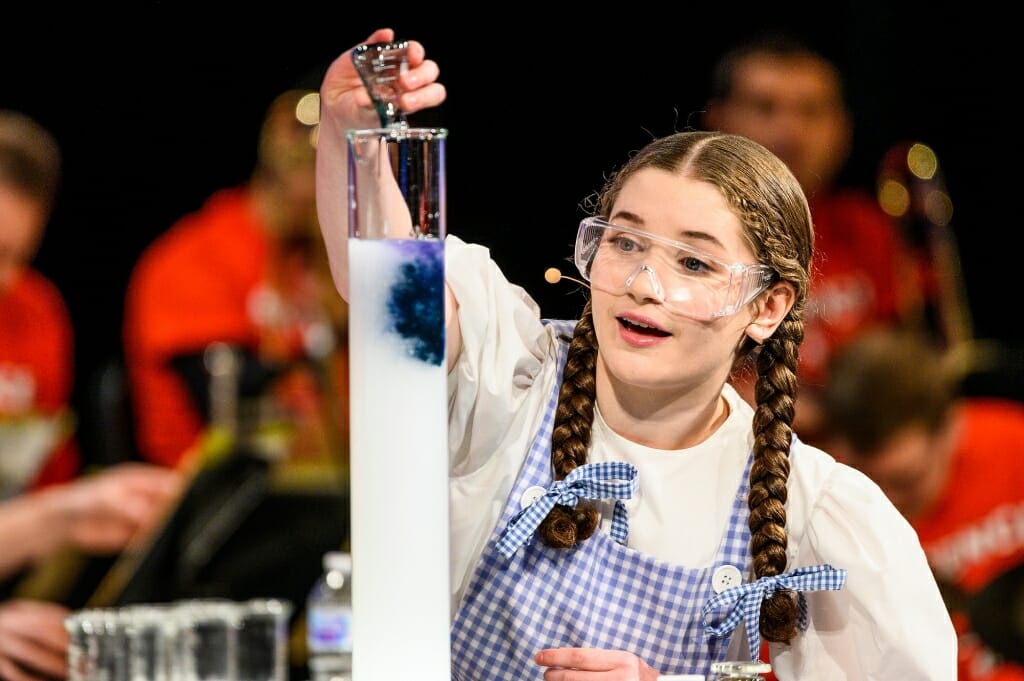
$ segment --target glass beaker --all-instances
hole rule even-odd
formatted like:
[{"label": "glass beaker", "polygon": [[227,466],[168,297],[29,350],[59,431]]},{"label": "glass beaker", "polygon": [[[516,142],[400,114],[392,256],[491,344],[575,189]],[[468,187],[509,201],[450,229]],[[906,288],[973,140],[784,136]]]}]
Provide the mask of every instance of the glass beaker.
[{"label": "glass beaker", "polygon": [[134,604],[124,608],[122,615],[124,619],[126,644],[128,678],[132,681],[170,681],[172,677],[176,630],[172,604]]},{"label": "glass beaker", "polygon": [[173,614],[177,634],[175,662],[172,677],[181,681],[238,681],[238,637],[239,607],[235,602],[219,599],[187,599],[175,603]]},{"label": "glass beaker", "polygon": [[238,639],[238,656],[237,667],[239,681],[288,681],[288,626],[293,607],[291,603],[282,599],[263,599],[257,598],[240,603]]},{"label": "glass beaker", "polygon": [[763,674],[771,672],[771,664],[754,660],[752,661],[725,661],[712,663],[709,681],[763,681]]}]

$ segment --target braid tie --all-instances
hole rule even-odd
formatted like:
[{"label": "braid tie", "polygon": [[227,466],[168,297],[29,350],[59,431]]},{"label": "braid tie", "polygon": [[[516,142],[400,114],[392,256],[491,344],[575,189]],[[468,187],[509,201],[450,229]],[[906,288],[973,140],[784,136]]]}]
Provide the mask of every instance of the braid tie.
[{"label": "braid tie", "polygon": [[[778,591],[798,592],[842,589],[846,579],[846,570],[834,568],[827,564],[798,568],[782,575],[762,577],[751,583],[742,584],[725,590],[709,600],[703,608],[702,613],[706,633],[715,636],[721,636],[735,629],[740,622],[744,620],[750,660],[758,659],[760,640],[758,622],[764,601],[771,598]],[[806,630],[809,623],[806,601],[801,592],[798,596],[798,616],[797,625],[800,630]],[[724,610],[725,616],[716,624],[712,623],[718,613]]]}]

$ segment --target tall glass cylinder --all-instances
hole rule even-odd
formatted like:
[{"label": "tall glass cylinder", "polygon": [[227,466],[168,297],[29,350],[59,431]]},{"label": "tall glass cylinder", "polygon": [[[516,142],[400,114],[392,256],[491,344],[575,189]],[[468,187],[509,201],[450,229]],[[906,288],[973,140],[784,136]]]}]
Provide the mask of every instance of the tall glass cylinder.
[{"label": "tall glass cylinder", "polygon": [[446,130],[395,126],[388,128],[349,131],[350,404],[351,422],[351,549],[353,564],[353,680],[361,681],[414,678],[420,681],[450,680],[447,400],[444,317],[445,157]]}]

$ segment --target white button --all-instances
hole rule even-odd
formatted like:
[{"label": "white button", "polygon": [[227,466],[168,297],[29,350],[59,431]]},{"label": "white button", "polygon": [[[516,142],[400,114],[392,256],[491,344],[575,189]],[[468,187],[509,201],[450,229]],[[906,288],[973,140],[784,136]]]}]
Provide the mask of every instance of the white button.
[{"label": "white button", "polygon": [[712,586],[715,593],[718,594],[732,587],[739,586],[742,582],[742,575],[737,567],[730,565],[722,565],[715,569],[712,576]]},{"label": "white button", "polygon": [[525,508],[533,504],[538,499],[545,495],[548,492],[546,488],[539,486],[530,486],[522,495],[520,501],[520,507]]}]

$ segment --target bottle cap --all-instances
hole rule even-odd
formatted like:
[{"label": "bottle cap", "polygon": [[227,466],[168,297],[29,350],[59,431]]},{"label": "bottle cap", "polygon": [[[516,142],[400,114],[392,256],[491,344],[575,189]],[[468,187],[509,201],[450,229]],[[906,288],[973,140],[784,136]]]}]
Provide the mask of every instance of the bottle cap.
[{"label": "bottle cap", "polygon": [[340,551],[332,551],[324,554],[323,559],[323,568],[326,570],[335,570],[350,573],[352,565],[350,554]]}]

